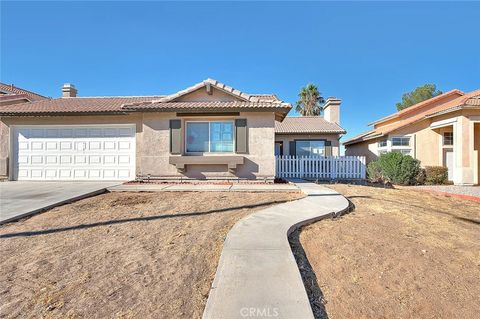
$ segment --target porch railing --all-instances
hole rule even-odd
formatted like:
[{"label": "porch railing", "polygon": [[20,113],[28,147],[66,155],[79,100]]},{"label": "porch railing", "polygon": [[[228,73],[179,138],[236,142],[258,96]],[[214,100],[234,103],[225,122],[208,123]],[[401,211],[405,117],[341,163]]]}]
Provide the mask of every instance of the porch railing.
[{"label": "porch railing", "polygon": [[339,156],[317,157],[300,157],[287,155],[285,156],[276,156],[276,177],[285,178],[308,178],[326,180],[345,180],[366,179],[366,160],[364,156]]}]

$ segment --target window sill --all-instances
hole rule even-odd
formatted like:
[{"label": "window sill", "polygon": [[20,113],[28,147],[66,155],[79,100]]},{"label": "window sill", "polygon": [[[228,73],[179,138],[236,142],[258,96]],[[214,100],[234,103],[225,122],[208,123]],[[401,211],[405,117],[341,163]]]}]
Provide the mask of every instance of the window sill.
[{"label": "window sill", "polygon": [[227,165],[229,172],[235,172],[238,165],[244,164],[244,156],[232,155],[181,155],[179,156],[169,156],[169,163],[176,166],[177,170],[180,172],[185,172],[188,165]]}]

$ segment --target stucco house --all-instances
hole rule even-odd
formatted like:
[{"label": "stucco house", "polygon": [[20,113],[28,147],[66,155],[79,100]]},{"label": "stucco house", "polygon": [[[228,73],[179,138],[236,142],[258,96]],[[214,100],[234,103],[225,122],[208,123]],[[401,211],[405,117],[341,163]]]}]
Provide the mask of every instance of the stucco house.
[{"label": "stucco house", "polygon": [[449,180],[458,185],[480,184],[480,89],[467,93],[455,89],[432,98],[395,113],[372,123],[373,129],[348,140],[344,142],[346,150],[346,155],[361,155],[366,156],[368,162],[374,160],[381,154],[386,152],[395,151],[410,155],[421,161],[422,166],[443,166],[448,167]]},{"label": "stucco house", "polygon": [[[0,106],[0,173],[12,180],[132,180],[136,178],[179,179],[243,179],[273,181],[275,174],[275,140],[284,142],[307,137],[311,140],[316,139],[320,142],[306,145],[296,149],[326,154],[338,152],[338,136],[343,131],[338,125],[321,122],[321,126],[329,127],[331,131],[311,131],[312,124],[306,125],[305,136],[284,127],[276,140],[276,130],[291,109],[291,105],[280,100],[273,94],[247,94],[212,79],[208,79],[171,95],[120,97],[78,97],[76,88],[70,84],[63,85],[61,98],[36,101],[12,105]],[[327,109],[326,114],[338,114],[340,102],[335,99]],[[297,123],[289,126],[301,131],[302,125]],[[305,119],[308,123],[314,119]]]}]

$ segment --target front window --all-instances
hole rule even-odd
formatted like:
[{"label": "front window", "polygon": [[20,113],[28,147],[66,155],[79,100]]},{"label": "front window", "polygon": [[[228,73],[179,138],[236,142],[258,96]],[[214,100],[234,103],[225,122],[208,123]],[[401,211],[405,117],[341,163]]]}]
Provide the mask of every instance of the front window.
[{"label": "front window", "polygon": [[453,132],[445,132],[443,135],[443,145],[448,146],[452,146],[453,144]]},{"label": "front window", "polygon": [[299,156],[325,156],[325,141],[321,140],[310,140],[308,141],[296,141],[295,146],[296,144],[296,155]]},{"label": "front window", "polygon": [[378,147],[386,147],[387,145],[387,141],[385,138],[384,140],[380,140],[378,143]]},{"label": "front window", "polygon": [[186,122],[186,152],[191,153],[200,152],[204,153],[209,152],[234,152],[234,133],[233,122],[227,121],[223,122],[217,121],[212,121],[210,122]]},{"label": "front window", "polygon": [[410,144],[410,137],[392,137],[392,146],[409,146]]}]

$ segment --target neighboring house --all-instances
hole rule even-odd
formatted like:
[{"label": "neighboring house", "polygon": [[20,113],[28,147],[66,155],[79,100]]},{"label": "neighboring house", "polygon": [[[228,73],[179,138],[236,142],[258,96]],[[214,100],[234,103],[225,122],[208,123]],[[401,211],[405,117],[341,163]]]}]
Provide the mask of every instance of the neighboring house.
[{"label": "neighboring house", "polygon": [[67,84],[62,88],[63,97],[0,107],[0,157],[2,165],[0,173],[7,174],[10,180],[131,180],[136,178],[185,179],[246,179],[273,180],[275,173],[275,122],[283,120],[291,108],[290,104],[282,102],[273,95],[247,94],[211,79],[208,79],[182,91],[166,96],[114,97],[77,97],[77,91],[73,85]]},{"label": "neighboring house", "polygon": [[12,84],[8,85],[9,84],[0,83],[0,106],[30,102],[38,101],[47,99],[48,98],[38,94],[27,90],[16,87]]},{"label": "neighboring house", "polygon": [[367,157],[367,162],[374,160],[381,154],[392,151],[408,154],[421,161],[422,166],[443,166],[448,167],[449,180],[459,185],[480,184],[480,90],[466,93],[456,89],[417,104],[372,123],[374,129],[357,136],[343,143],[346,148],[346,155],[363,155]]},{"label": "neighboring house", "polygon": [[324,108],[324,117],[314,116],[287,117],[282,121],[275,122],[275,155],[312,156],[339,156],[339,140],[342,134],[347,133],[344,129],[340,127],[340,105],[341,101],[333,97],[327,99]]}]

